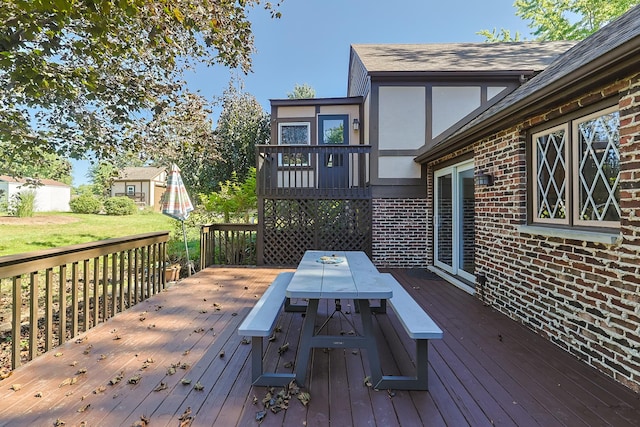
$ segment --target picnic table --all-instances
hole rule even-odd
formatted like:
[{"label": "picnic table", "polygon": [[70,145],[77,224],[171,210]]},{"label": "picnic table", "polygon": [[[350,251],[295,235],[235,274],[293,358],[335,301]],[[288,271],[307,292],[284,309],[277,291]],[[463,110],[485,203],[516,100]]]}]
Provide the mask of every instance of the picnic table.
[{"label": "picnic table", "polygon": [[[373,384],[377,384],[382,378],[382,374],[376,341],[372,326],[370,299],[390,299],[393,293],[391,287],[363,251],[306,251],[286,290],[286,297],[290,299],[308,299],[296,361],[295,378],[299,386],[304,384],[310,355],[312,348],[364,348],[369,359],[370,374]],[[359,313],[363,329],[356,335],[333,335],[319,334],[326,322],[316,329],[319,301],[323,299],[334,299],[336,306],[334,314],[341,312],[341,299],[352,299]]]}]

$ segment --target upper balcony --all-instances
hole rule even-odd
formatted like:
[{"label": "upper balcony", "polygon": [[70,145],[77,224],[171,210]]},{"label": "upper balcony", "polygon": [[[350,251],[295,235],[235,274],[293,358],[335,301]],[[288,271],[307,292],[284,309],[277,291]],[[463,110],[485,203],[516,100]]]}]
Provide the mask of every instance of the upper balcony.
[{"label": "upper balcony", "polygon": [[371,197],[370,180],[370,159],[371,147],[367,145],[257,145],[258,168],[257,177],[257,197],[278,198],[349,199],[367,199]]}]

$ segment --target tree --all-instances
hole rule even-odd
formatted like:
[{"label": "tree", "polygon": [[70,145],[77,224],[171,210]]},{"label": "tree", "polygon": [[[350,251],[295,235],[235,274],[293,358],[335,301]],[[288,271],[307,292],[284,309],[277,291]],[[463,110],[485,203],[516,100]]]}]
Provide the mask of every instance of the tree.
[{"label": "tree", "polygon": [[232,79],[220,100],[222,108],[215,132],[215,144],[219,157],[214,166],[215,179],[212,183],[226,182],[235,172],[238,180],[243,181],[248,175],[251,168],[256,166],[255,149],[256,144],[267,144],[270,138],[270,121],[268,115],[254,96],[242,91],[242,82],[237,82],[239,88],[235,86],[236,80]]},{"label": "tree", "polygon": [[[634,6],[640,4],[640,0],[516,0],[514,4],[517,10],[516,15],[530,22],[527,26],[533,30],[532,34],[540,41],[563,40],[582,40]],[[500,41],[517,41],[519,34],[512,38],[509,31],[502,29],[497,35],[495,28],[493,31],[483,30],[478,33],[485,36],[489,42]]]},{"label": "tree", "polygon": [[[189,95],[182,77],[183,71],[199,63],[237,67],[246,72],[250,69],[253,37],[247,15],[250,10],[260,4],[260,0],[224,1],[190,0],[3,0],[0,10],[0,22],[4,23],[0,36],[0,136],[3,157],[22,163],[34,161],[43,153],[55,153],[61,157],[83,158],[90,152],[99,159],[109,158],[124,150],[141,151],[150,150],[143,132],[168,105],[186,105],[178,100]],[[263,4],[275,18],[280,16],[270,2]]]},{"label": "tree", "polygon": [[292,92],[287,92],[287,99],[302,99],[315,98],[316,94],[314,89],[306,83],[301,85],[296,83]]},{"label": "tree", "polygon": [[23,161],[23,155],[13,156],[9,155],[10,148],[8,144],[0,142],[0,158],[4,159],[0,167],[0,175],[11,175],[21,177],[33,178],[36,182],[42,179],[52,179],[69,185],[73,182],[71,173],[72,167],[71,163],[67,160],[62,158],[56,154],[38,151],[39,155],[34,159],[28,162]]}]

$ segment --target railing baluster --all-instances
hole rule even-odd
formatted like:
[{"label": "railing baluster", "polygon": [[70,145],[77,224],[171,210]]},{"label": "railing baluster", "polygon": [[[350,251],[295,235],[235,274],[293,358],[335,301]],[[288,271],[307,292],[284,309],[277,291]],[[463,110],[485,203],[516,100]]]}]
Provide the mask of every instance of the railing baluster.
[{"label": "railing baluster", "polygon": [[108,318],[108,309],[109,305],[108,292],[108,260],[109,256],[105,254],[102,258],[102,275],[101,279],[102,287],[102,322],[106,321]]},{"label": "railing baluster", "polygon": [[38,309],[39,287],[38,272],[32,272],[30,275],[30,316],[29,323],[30,321],[29,330],[29,359],[33,359],[37,355],[38,339]]},{"label": "railing baluster", "polygon": [[59,320],[58,337],[58,346],[66,342],[66,335],[67,315],[66,310],[67,306],[66,302],[66,284],[67,268],[66,264],[60,266],[59,271],[59,276],[58,315]]},{"label": "railing baluster", "polygon": [[124,269],[125,264],[124,255],[124,251],[119,252],[119,312],[124,311],[124,284],[125,280]]},{"label": "railing baluster", "polygon": [[127,252],[127,308],[132,307],[132,270],[133,266],[132,253],[133,252],[130,248]]},{"label": "railing baluster", "polygon": [[72,279],[71,298],[72,308],[71,312],[72,316],[71,323],[71,338],[75,337],[78,333],[79,312],[78,309],[79,306],[78,301],[78,294],[79,278],[78,263],[74,262],[72,265]]},{"label": "railing baluster", "polygon": [[90,286],[89,285],[90,280],[89,271],[90,262],[86,258],[83,262],[83,315],[82,330],[86,332],[89,328],[90,305],[88,300],[90,300],[89,293]]},{"label": "railing baluster", "polygon": [[50,350],[53,346],[53,270],[50,268],[48,268],[45,273],[46,274],[45,283],[45,352]]},{"label": "railing baluster", "polygon": [[110,317],[115,316],[117,308],[118,282],[117,272],[118,266],[118,259],[117,254],[111,254],[111,312]]},{"label": "railing baluster", "polygon": [[92,324],[92,328],[98,324],[99,314],[99,279],[100,271],[99,258],[95,257],[93,261],[93,291]]},{"label": "railing baluster", "polygon": [[20,354],[21,350],[21,319],[22,297],[21,285],[22,280],[22,276],[16,276],[13,278],[12,321],[12,365],[13,369],[21,365],[21,358]]}]

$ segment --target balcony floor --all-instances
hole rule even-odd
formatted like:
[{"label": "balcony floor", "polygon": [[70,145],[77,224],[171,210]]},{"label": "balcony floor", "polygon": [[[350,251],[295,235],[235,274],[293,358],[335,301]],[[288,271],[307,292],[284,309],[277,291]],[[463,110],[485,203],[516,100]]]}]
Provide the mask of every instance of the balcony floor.
[{"label": "balcony floor", "polygon": [[[257,426],[256,416],[269,389],[250,385],[250,345],[245,345],[235,330],[262,292],[280,270],[264,268],[209,268],[149,299],[20,368],[0,383],[0,426],[53,426],[58,419],[68,426],[130,426],[145,416],[151,426],[181,425],[180,417],[190,408],[191,426]],[[277,413],[268,412],[260,425],[313,426],[467,426],[513,425],[572,426],[593,425],[640,426],[640,396],[611,380],[481,302],[423,270],[393,270],[398,279],[444,330],[444,339],[429,343],[429,391],[377,391],[363,385],[368,370],[366,357],[352,349],[314,350],[305,390],[312,396],[307,408],[293,397],[288,408]],[[384,374],[410,373],[414,348],[391,309],[387,314],[375,317]],[[279,367],[279,371],[292,371],[283,364],[294,360],[302,315],[288,312],[281,317],[276,341],[267,347],[266,368]],[[338,332],[351,326],[334,319],[328,326]],[[277,349],[288,341],[289,349],[279,358]],[[173,376],[167,372],[172,365],[178,365]],[[197,381],[204,387],[200,392],[193,388]],[[140,379],[135,385],[128,382],[139,374]],[[343,301],[344,312],[349,311],[348,302]],[[190,385],[181,384],[182,379],[192,380]],[[163,382],[166,389],[153,391]],[[324,310],[331,312],[333,307],[325,304]],[[10,387],[19,384],[17,392]]]}]

